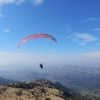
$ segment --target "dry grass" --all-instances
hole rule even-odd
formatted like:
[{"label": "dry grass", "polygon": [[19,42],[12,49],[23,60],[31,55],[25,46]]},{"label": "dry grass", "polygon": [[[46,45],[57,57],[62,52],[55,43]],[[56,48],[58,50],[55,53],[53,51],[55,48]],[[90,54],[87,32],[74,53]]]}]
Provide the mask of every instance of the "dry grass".
[{"label": "dry grass", "polygon": [[[13,87],[15,86],[11,87],[7,85],[0,85],[0,100],[45,100],[46,98],[50,98],[50,100],[65,100],[59,97],[60,95],[60,91],[54,88],[49,88],[48,85],[47,85],[43,83],[42,82],[42,86],[41,83],[37,83],[35,84],[39,84],[38,85],[30,89],[18,88]],[[25,84],[29,84],[31,83],[27,83]]]}]

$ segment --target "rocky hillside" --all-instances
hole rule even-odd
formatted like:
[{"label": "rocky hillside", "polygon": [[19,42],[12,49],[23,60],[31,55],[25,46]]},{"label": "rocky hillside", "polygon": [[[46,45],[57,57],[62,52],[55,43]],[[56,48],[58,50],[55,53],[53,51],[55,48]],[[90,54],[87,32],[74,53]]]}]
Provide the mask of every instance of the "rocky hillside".
[{"label": "rocky hillside", "polygon": [[0,100],[100,100],[100,99],[92,96],[88,96],[86,95],[82,96],[74,93],[70,90],[66,88],[59,83],[60,84],[56,83],[53,83],[45,79],[40,79],[42,80],[38,80],[34,82],[28,82],[16,83],[12,83],[1,85],[0,86]]}]

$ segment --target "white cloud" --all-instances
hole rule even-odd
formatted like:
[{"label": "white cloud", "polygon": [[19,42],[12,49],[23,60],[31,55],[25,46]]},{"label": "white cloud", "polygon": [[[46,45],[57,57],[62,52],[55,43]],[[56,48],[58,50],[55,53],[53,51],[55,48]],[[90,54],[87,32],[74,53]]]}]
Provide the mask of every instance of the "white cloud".
[{"label": "white cloud", "polygon": [[[43,0],[32,0],[32,3],[35,5],[37,5],[43,3]],[[31,0],[30,0],[30,1],[31,1]]]},{"label": "white cloud", "polygon": [[20,1],[17,1],[14,3],[18,5],[25,2],[25,0],[18,0]]},{"label": "white cloud", "polygon": [[88,42],[92,42],[93,41],[98,40],[96,37],[90,34],[86,33],[73,33],[75,34],[71,34],[71,36],[65,38],[68,38],[72,40],[80,45],[87,45]]},{"label": "white cloud", "polygon": [[26,0],[0,0],[0,5],[9,4],[20,4],[24,2]]},{"label": "white cloud", "polygon": [[4,4],[14,4],[18,5],[25,2],[25,0],[0,0],[0,18],[7,17],[2,14],[2,10],[1,9]]},{"label": "white cloud", "polygon": [[0,4],[1,6],[5,4],[14,4],[18,5],[24,3],[25,1],[29,1],[36,5],[39,4],[43,3],[43,0],[0,0]]},{"label": "white cloud", "polygon": [[96,28],[93,30],[97,31],[100,31],[100,28]]},{"label": "white cloud", "polygon": [[82,42],[91,42],[95,40],[97,40],[97,38],[89,34],[85,33],[76,33],[75,35],[79,40],[80,38]]},{"label": "white cloud", "polygon": [[0,5],[11,3],[14,3],[14,0],[0,0]]},{"label": "white cloud", "polygon": [[4,29],[4,32],[8,32],[7,33],[11,31],[8,29]]},{"label": "white cloud", "polygon": [[23,3],[26,2],[30,2],[34,4],[35,5],[37,5],[43,3],[44,0],[0,0],[0,7],[1,7],[6,4],[14,4],[18,5]]},{"label": "white cloud", "polygon": [[89,18],[81,21],[84,22],[89,21],[100,20],[100,18],[91,18],[93,17]]}]

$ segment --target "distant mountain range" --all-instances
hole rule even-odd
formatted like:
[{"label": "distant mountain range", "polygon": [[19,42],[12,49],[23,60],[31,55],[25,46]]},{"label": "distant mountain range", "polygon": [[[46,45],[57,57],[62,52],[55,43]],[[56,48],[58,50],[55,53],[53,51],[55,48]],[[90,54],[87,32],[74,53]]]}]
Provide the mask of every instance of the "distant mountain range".
[{"label": "distant mountain range", "polygon": [[0,77],[0,84],[4,84],[8,83],[15,82],[14,80],[10,79],[8,79]]},{"label": "distant mountain range", "polygon": [[59,82],[53,83],[52,82],[45,79],[40,79],[38,80],[34,81],[36,82],[17,82],[9,83],[4,85],[0,85],[0,99],[3,100],[100,100],[100,98],[94,97],[95,96],[84,95],[80,95],[76,93],[75,93],[71,90],[65,87],[61,84]]},{"label": "distant mountain range", "polygon": [[[100,67],[87,67],[73,66],[67,65],[69,66],[57,67],[47,67],[49,68],[44,67],[42,70],[40,69],[37,70],[33,68],[29,68],[25,69],[26,68],[20,70],[16,69],[18,70],[8,70],[10,71],[5,70],[0,71],[0,76],[3,77],[7,78],[7,79],[11,78],[12,80],[10,81],[16,80],[24,82],[25,81],[34,81],[38,79],[44,78],[50,80],[52,82],[58,82],[58,86],[60,82],[62,84],[66,87],[78,93],[82,94],[86,94],[93,95],[99,97],[100,97]],[[4,81],[0,81],[2,85],[2,82],[5,83],[9,82],[7,81],[8,82]]]}]

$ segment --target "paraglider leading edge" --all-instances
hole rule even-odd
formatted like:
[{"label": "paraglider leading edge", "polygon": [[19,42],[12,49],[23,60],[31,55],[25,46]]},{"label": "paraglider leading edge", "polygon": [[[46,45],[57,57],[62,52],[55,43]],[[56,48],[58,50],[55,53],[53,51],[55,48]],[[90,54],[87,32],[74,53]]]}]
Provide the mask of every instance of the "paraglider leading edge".
[{"label": "paraglider leading edge", "polygon": [[57,41],[53,36],[46,34],[41,33],[39,34],[34,34],[25,38],[21,41],[20,42],[18,45],[18,48],[25,42],[31,39],[42,38],[47,38],[53,40],[54,42],[58,42]]}]

